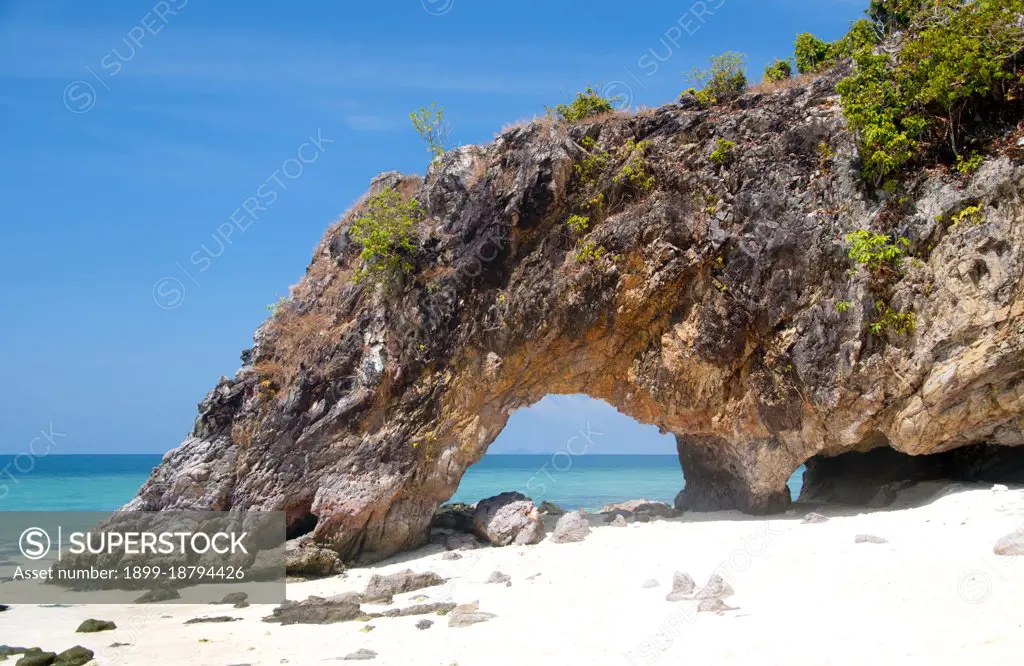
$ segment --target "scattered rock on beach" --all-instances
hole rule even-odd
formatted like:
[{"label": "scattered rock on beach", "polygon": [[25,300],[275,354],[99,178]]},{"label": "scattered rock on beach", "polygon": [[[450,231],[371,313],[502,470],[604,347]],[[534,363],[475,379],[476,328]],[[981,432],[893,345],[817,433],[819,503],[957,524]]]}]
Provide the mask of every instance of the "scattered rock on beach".
[{"label": "scattered rock on beach", "polygon": [[637,514],[644,514],[649,518],[653,517],[662,518],[671,518],[680,515],[674,508],[665,502],[655,501],[649,501],[645,499],[635,499],[630,501],[605,505],[601,510],[600,514],[618,514],[623,515],[628,518]]},{"label": "scattered rock on beach", "polygon": [[469,550],[478,548],[480,544],[476,538],[472,534],[460,533],[456,533],[445,538],[444,542],[444,546],[448,551]]},{"label": "scattered rock on beach", "polygon": [[877,536],[869,534],[857,534],[854,539],[855,543],[866,543],[881,544],[888,543],[888,540],[882,537]]},{"label": "scattered rock on beach", "polygon": [[457,560],[462,559],[462,555],[457,552],[453,551],[448,552],[444,553],[441,559],[446,561]]},{"label": "scattered rock on beach", "polygon": [[675,602],[691,598],[696,588],[696,584],[690,576],[684,572],[674,572],[673,579],[672,590],[666,597],[667,601]]},{"label": "scattered rock on beach", "polygon": [[620,514],[615,516],[615,518],[611,521],[610,525],[617,527],[625,527],[628,525],[626,520],[624,516]]},{"label": "scattered rock on beach", "polygon": [[286,625],[299,624],[330,624],[358,619],[367,615],[361,611],[359,604],[346,600],[331,600],[312,596],[301,602],[290,600],[273,609],[271,616],[263,618],[264,622]]},{"label": "scattered rock on beach", "polygon": [[1008,556],[1013,556],[1024,555],[1024,535],[1019,531],[1015,531],[999,539],[993,547],[994,554]]},{"label": "scattered rock on beach", "polygon": [[402,617],[415,615],[436,614],[444,615],[453,610],[457,605],[453,602],[435,602],[431,603],[419,604],[399,609],[391,609],[379,614],[369,614],[370,617]]},{"label": "scattered rock on beach", "polygon": [[90,618],[82,622],[75,632],[78,633],[93,633],[117,629],[115,622],[94,619]]},{"label": "scattered rock on beach", "polygon": [[428,619],[422,619],[416,622],[415,627],[419,630],[425,630],[433,626],[434,622]]},{"label": "scattered rock on beach", "polygon": [[157,603],[182,598],[176,589],[168,587],[160,587],[148,591],[135,599],[133,603],[138,604]]},{"label": "scattered rock on beach", "polygon": [[5,657],[13,656],[18,654],[22,654],[28,651],[28,648],[20,647],[16,647],[5,645],[0,645],[0,657]]},{"label": "scattered rock on beach", "polygon": [[368,582],[362,599],[369,603],[390,601],[393,595],[444,584],[447,580],[433,572],[414,573],[410,568],[398,573],[387,575],[373,575]]},{"label": "scattered rock on beach", "polygon": [[448,627],[459,628],[487,621],[496,617],[495,614],[473,610],[467,610],[463,611],[455,610],[449,616]]},{"label": "scattered rock on beach", "polygon": [[303,577],[323,577],[338,574],[344,570],[344,566],[338,554],[334,551],[315,544],[310,537],[301,537],[287,542],[285,554],[285,567],[287,575]]},{"label": "scattered rock on beach", "polygon": [[374,659],[378,656],[376,652],[372,650],[362,648],[343,657],[343,660],[370,660]]},{"label": "scattered rock on beach", "polygon": [[193,624],[218,623],[228,623],[242,620],[242,618],[226,616],[204,616],[187,620],[184,624],[189,625]]},{"label": "scattered rock on beach", "polygon": [[700,600],[715,599],[724,599],[734,594],[734,590],[724,578],[718,574],[713,574],[705,585],[700,591],[696,593],[695,598]]},{"label": "scattered rock on beach", "polygon": [[551,540],[555,543],[566,543],[583,541],[590,532],[590,525],[588,520],[578,511],[573,511],[560,517],[556,524]]},{"label": "scattered rock on beach", "polygon": [[57,653],[44,651],[39,648],[31,648],[25,652],[23,656],[16,662],[16,666],[51,666],[56,661]]},{"label": "scattered rock on beach", "polygon": [[660,584],[656,579],[652,578],[645,581],[642,585],[642,589],[649,589],[654,588],[659,586]]},{"label": "scattered rock on beach", "polygon": [[241,592],[236,592],[225,595],[219,603],[222,605],[238,605],[247,602],[248,597],[247,593]]},{"label": "scattered rock on beach", "polygon": [[82,646],[75,646],[58,654],[52,666],[83,666],[91,661],[94,656],[94,652]]},{"label": "scattered rock on beach", "polygon": [[493,571],[485,582],[489,584],[501,584],[510,582],[511,577],[499,571]]},{"label": "scattered rock on beach", "polygon": [[505,546],[510,544],[525,545],[539,543],[545,536],[544,526],[537,508],[531,499],[517,492],[508,492],[480,501],[475,507],[472,518],[473,533],[495,546]]},{"label": "scattered rock on beach", "polygon": [[473,514],[474,508],[472,505],[463,503],[450,503],[441,505],[435,513],[431,523],[430,528],[456,530],[466,532],[473,530]]},{"label": "scattered rock on beach", "polygon": [[816,524],[821,523],[828,522],[829,519],[825,516],[818,513],[812,512],[807,514],[801,522],[803,524]]},{"label": "scattered rock on beach", "polygon": [[559,516],[564,514],[565,510],[553,503],[545,500],[541,502],[539,510],[542,515],[548,515]]},{"label": "scattered rock on beach", "polygon": [[737,610],[737,608],[726,605],[721,599],[718,598],[702,599],[697,606],[697,612],[714,612],[720,614],[728,611]]},{"label": "scattered rock on beach", "polygon": [[1009,490],[1008,486],[1001,484],[995,484],[991,489],[993,493],[1006,492]]}]

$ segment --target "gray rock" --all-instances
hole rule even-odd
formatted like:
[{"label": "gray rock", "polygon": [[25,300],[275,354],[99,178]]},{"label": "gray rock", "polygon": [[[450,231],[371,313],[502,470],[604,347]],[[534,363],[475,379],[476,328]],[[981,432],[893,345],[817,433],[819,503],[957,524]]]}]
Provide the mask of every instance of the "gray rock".
[{"label": "gray rock", "polygon": [[565,514],[559,518],[552,534],[551,539],[554,543],[562,544],[566,543],[583,541],[590,532],[590,523],[578,510]]},{"label": "gray rock", "polygon": [[343,660],[370,660],[375,659],[378,655],[375,651],[363,648],[362,648],[354,652],[349,654],[344,657]]},{"label": "gray rock", "polygon": [[410,568],[397,573],[388,575],[372,575],[362,596],[363,600],[368,603],[389,602],[394,595],[409,592],[420,589],[444,584],[447,580],[433,572],[414,573]]},{"label": "gray rock", "polygon": [[56,660],[57,654],[53,652],[47,652],[37,648],[31,648],[16,662],[15,666],[51,666]]},{"label": "gray rock", "polygon": [[379,614],[370,614],[371,617],[401,617],[417,615],[434,614],[445,615],[458,606],[452,602],[433,602],[397,609],[391,609]]},{"label": "gray rock", "polygon": [[167,587],[160,587],[148,591],[143,594],[134,600],[133,603],[140,604],[157,603],[170,600],[181,599],[180,594],[176,589]]},{"label": "gray rock", "polygon": [[477,539],[471,534],[456,533],[445,538],[444,543],[445,548],[449,551],[464,550],[470,550],[478,548],[480,545]]},{"label": "gray rock", "polygon": [[627,522],[624,516],[620,515],[616,515],[614,519],[610,522],[611,526],[622,527],[627,527]]},{"label": "gray rock", "polygon": [[881,544],[888,543],[887,539],[878,536],[867,534],[859,534],[855,536],[855,543],[866,543]]},{"label": "gray rock", "polygon": [[354,620],[366,617],[359,605],[348,601],[334,601],[312,596],[301,602],[290,600],[273,609],[272,615],[262,618],[264,622],[286,625],[299,624],[330,624]]},{"label": "gray rock", "polygon": [[553,503],[545,500],[540,503],[539,510],[542,515],[546,515],[559,516],[564,514],[565,510]]},{"label": "gray rock", "polygon": [[999,539],[993,547],[993,552],[998,555],[1009,556],[1015,556],[1024,555],[1024,533],[1019,531],[1015,531]]},{"label": "gray rock", "polygon": [[661,584],[657,580],[652,578],[645,581],[642,585],[642,589],[649,589],[654,588],[659,586]]},{"label": "gray rock", "polygon": [[90,618],[82,622],[76,630],[77,633],[93,633],[112,630],[116,630],[117,626],[114,622],[110,621],[100,620]]},{"label": "gray rock", "polygon": [[242,618],[226,616],[204,616],[187,620],[184,624],[188,625],[195,624],[215,624],[228,623],[242,620]]},{"label": "gray rock", "polygon": [[462,559],[462,555],[454,551],[450,551],[443,554],[441,559],[446,561],[450,561]]},{"label": "gray rock", "polygon": [[490,620],[497,617],[495,614],[478,611],[453,611],[449,616],[448,627],[458,628],[465,627]]},{"label": "gray rock", "polygon": [[817,524],[821,523],[828,522],[829,519],[825,516],[818,513],[812,512],[807,514],[801,522],[803,524]]},{"label": "gray rock", "polygon": [[6,645],[0,645],[0,657],[4,657],[4,658],[27,652],[28,648],[21,647],[17,647]]},{"label": "gray rock", "polygon": [[605,505],[601,510],[600,514],[621,514],[628,518],[631,514],[644,513],[649,517],[672,518],[680,515],[673,507],[666,503],[658,501],[649,501],[645,499],[637,499],[624,502]]},{"label": "gray rock", "polygon": [[532,500],[520,493],[510,492],[483,500],[476,505],[472,518],[474,534],[495,546],[505,546],[513,543],[524,545],[539,543],[544,537],[544,527],[538,510]]},{"label": "gray rock", "polygon": [[695,598],[700,600],[715,599],[723,599],[733,595],[734,591],[728,582],[719,574],[713,574],[703,588],[696,593]]},{"label": "gray rock", "polygon": [[433,626],[434,622],[431,620],[426,619],[422,619],[416,622],[415,627],[420,630],[425,630]]},{"label": "gray rock", "polygon": [[233,592],[225,595],[219,603],[225,605],[235,605],[247,602],[248,594],[243,592]]},{"label": "gray rock", "polygon": [[736,610],[738,608],[726,605],[720,598],[709,598],[699,601],[697,608],[698,612],[713,612],[719,614],[729,611]]},{"label": "gray rock", "polygon": [[680,601],[684,599],[691,599],[697,586],[690,576],[684,572],[675,572],[673,577],[672,589],[665,599],[672,602]]},{"label": "gray rock", "polygon": [[511,577],[499,571],[493,571],[485,582],[489,584],[501,584],[508,583],[511,579]]},{"label": "gray rock", "polygon": [[303,577],[324,577],[338,574],[344,572],[344,566],[337,552],[317,544],[307,537],[304,537],[286,542],[285,565],[287,575]]}]

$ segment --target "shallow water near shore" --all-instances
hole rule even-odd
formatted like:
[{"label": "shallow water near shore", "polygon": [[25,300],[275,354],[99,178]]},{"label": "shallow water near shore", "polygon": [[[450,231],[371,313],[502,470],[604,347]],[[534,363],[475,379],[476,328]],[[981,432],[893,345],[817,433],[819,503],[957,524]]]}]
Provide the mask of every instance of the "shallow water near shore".
[{"label": "shallow water near shore", "polygon": [[[546,500],[567,508],[599,508],[605,504],[642,497],[671,503],[685,483],[675,455],[591,455],[571,456],[561,453],[538,455],[488,455],[468,470],[452,501],[472,503],[505,491],[519,491],[539,502]],[[158,455],[54,455],[35,459],[0,456],[0,470],[8,469],[7,494],[0,499],[0,511],[50,510],[103,511],[116,509],[129,501],[163,457]],[[802,467],[790,478],[789,487],[794,499],[799,495],[803,473]]]}]

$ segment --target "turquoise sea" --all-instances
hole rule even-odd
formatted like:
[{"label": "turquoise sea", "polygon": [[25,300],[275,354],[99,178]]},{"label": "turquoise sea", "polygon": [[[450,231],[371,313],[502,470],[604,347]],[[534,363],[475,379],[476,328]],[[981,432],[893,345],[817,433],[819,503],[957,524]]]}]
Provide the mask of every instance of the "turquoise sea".
[{"label": "turquoise sea", "polygon": [[[547,500],[568,508],[598,508],[607,503],[643,497],[671,503],[684,484],[677,457],[670,455],[588,455],[572,456],[562,453],[551,455],[488,455],[468,470],[452,501],[471,503],[505,491],[518,490],[538,501]],[[161,455],[52,455],[31,460],[25,457],[0,456],[0,511],[49,510],[114,510],[130,500],[161,459]],[[790,480],[789,485],[795,499],[799,493],[803,471],[801,467]]]}]

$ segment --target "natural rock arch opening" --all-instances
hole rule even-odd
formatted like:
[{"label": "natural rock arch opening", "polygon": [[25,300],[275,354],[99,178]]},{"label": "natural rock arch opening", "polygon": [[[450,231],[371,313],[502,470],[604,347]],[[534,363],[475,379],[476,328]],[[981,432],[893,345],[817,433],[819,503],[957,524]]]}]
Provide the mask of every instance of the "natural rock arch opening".
[{"label": "natural rock arch opening", "polygon": [[[861,179],[856,138],[847,131],[835,100],[835,72],[775,93],[746,95],[728,109],[664,108],[640,114],[612,114],[579,124],[541,121],[509,129],[487,146],[461,146],[433,162],[425,179],[385,173],[372,182],[370,196],[391,188],[423,205],[407,273],[384,286],[354,281],[363,258],[347,232],[367,207],[364,200],[327,232],[291,299],[260,329],[235,378],[223,378],[201,404],[194,430],[154,473],[127,508],[140,510],[244,508],[285,511],[295,532],[317,520],[309,537],[351,561],[378,559],[424,543],[435,508],[454,494],[466,469],[483,455],[514,411],[551,393],[588,395],[674,436],[687,481],[680,507],[768,512],[788,506],[787,479],[806,460],[889,446],[916,457],[982,443],[1024,445],[1024,241],[1021,237],[1023,167],[1004,156],[987,160],[969,180],[932,171],[907,184],[911,210],[891,220],[882,195]],[[846,235],[866,228],[901,236],[917,262],[892,277],[885,294],[892,311],[914,312],[913,331],[878,329],[874,274],[850,260]],[[982,202],[984,221],[950,226],[945,221],[969,201]],[[722,138],[736,145],[725,164],[708,159]],[[565,222],[598,206],[581,234]],[[640,166],[644,188],[631,186]],[[822,143],[832,157],[823,165]]]},{"label": "natural rock arch opening", "polygon": [[674,438],[652,426],[643,425],[603,402],[584,395],[547,395],[539,402],[516,411],[480,461],[468,468],[451,502],[474,503],[498,492],[515,491],[528,496],[537,503],[548,501],[567,509],[600,507],[606,504],[639,498],[662,501],[672,504],[684,481],[685,472],[681,473]]}]

